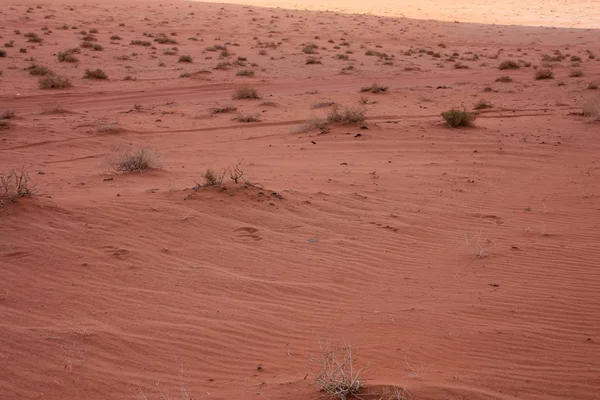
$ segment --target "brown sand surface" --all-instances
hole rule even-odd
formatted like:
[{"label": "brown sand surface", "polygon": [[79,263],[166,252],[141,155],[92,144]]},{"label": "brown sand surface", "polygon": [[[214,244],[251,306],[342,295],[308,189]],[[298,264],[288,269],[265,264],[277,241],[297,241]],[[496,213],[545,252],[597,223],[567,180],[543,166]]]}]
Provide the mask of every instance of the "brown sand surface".
[{"label": "brown sand surface", "polygon": [[[0,37],[6,57],[0,58],[0,112],[13,111],[0,130],[0,171],[26,167],[35,195],[0,206],[0,399],[186,399],[271,399],[316,399],[321,395],[313,383],[320,340],[355,344],[357,367],[366,366],[367,393],[379,392],[383,386],[406,387],[412,399],[596,399],[600,397],[600,123],[581,114],[583,104],[599,94],[592,83],[600,81],[600,36],[597,30],[542,28],[459,23],[204,3],[134,1],[21,3],[11,0],[0,9]],[[159,155],[160,169],[118,174],[110,169],[118,152],[128,146],[151,148]],[[365,109],[366,122],[301,130],[303,122],[327,116],[332,103]],[[470,110],[482,99],[492,107],[480,110],[473,128],[450,129],[439,115],[452,107]],[[202,187],[204,171],[226,169],[239,162],[250,185],[228,181],[221,187]],[[42,90],[28,69],[34,62],[70,79],[71,88]],[[262,99],[233,101],[232,94],[242,85],[253,85]],[[58,62],[57,53],[79,47],[78,63]],[[82,48],[82,30],[90,31],[102,49]],[[360,93],[360,89],[375,82],[390,87],[384,94]],[[554,79],[534,80],[535,68],[552,68]],[[84,79],[84,70],[101,68],[107,80]],[[498,70],[503,60],[518,61],[520,69]],[[255,113],[261,121],[245,123],[235,117]],[[212,108],[237,106],[233,113],[212,113]],[[36,32],[43,42],[27,42],[27,32]],[[301,51],[309,43],[317,44],[313,55]],[[177,62],[182,54],[192,56],[192,63]],[[255,76],[237,76],[241,70],[254,70]],[[131,44],[133,40],[150,41],[149,47]],[[155,43],[161,36],[177,43]],[[309,56],[322,63],[305,64]],[[225,45],[227,52],[208,48]]]}]

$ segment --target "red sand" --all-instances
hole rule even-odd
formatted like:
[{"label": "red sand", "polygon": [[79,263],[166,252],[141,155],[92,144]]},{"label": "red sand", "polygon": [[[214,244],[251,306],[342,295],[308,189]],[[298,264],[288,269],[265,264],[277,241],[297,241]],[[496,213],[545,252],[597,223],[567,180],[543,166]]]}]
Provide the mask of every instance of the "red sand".
[{"label": "red sand", "polygon": [[[317,399],[320,395],[312,381],[317,367],[310,361],[324,339],[356,344],[357,367],[367,365],[368,389],[386,385],[406,386],[413,399],[600,399],[600,215],[600,125],[578,115],[584,100],[594,94],[587,84],[600,79],[600,34],[592,30],[492,26],[199,3],[130,2],[126,5],[46,2],[28,13],[26,4],[2,7],[2,42],[16,42],[0,60],[0,112],[10,108],[17,115],[0,134],[0,171],[27,166],[36,195],[0,208],[0,399],[183,399],[182,386],[196,399]],[[310,109],[318,101],[358,106],[360,87],[376,82],[390,86],[388,94],[368,94],[366,130],[356,125],[332,126],[329,132],[293,133],[297,125],[332,108]],[[119,175],[107,170],[108,161],[123,143],[149,147],[160,153],[161,170]],[[241,161],[245,174],[260,187],[191,190],[207,168],[219,170]],[[494,106],[481,112],[472,129],[451,129],[443,125],[440,113],[454,106],[470,109],[482,98]],[[30,59],[72,79],[72,89],[42,91],[27,69]],[[79,30],[95,28],[102,51],[81,50],[78,64],[57,63],[57,52],[80,45]],[[533,66],[558,49],[566,58],[553,64],[555,79],[535,81]],[[245,56],[247,66],[215,71],[220,55],[204,48],[229,42],[230,62]],[[210,115],[210,108],[229,105],[261,116],[261,123],[232,121],[233,114]],[[142,33],[176,33],[177,45],[153,43],[157,49],[130,45],[131,40],[153,40]],[[241,84],[252,84],[263,95],[263,100],[231,100],[232,92]],[[316,42],[322,64],[306,65],[303,45]],[[532,67],[500,71],[498,64],[508,58],[532,63]],[[101,68],[108,74],[107,81],[82,79],[85,68]],[[571,56],[579,57],[584,77],[570,77]],[[37,32],[45,40],[39,45],[26,42],[25,32]],[[395,56],[388,65],[368,49]],[[62,106],[68,114],[45,114],[45,108]],[[255,78],[235,76],[243,68],[256,70]],[[193,63],[177,63],[179,55],[192,55]],[[513,83],[494,82],[502,75],[512,76]],[[162,50],[177,46],[176,55],[164,55]],[[349,60],[334,58],[350,49]],[[470,69],[454,69],[456,61]]]}]

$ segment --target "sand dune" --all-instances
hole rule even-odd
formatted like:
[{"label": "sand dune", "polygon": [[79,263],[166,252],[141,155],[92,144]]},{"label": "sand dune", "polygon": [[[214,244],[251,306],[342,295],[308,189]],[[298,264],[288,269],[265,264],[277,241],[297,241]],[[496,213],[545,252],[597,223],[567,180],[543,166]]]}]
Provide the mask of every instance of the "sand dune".
[{"label": "sand dune", "polygon": [[[205,3],[133,1],[127,4],[72,1],[27,6],[16,3],[2,8],[2,40],[0,113],[5,116],[0,134],[0,171],[26,168],[34,196],[2,201],[0,218],[0,399],[251,399],[313,399],[321,396],[314,382],[320,340],[355,344],[357,367],[368,366],[366,393],[380,393],[383,387],[406,388],[412,399],[598,399],[600,384],[600,273],[598,269],[600,225],[600,124],[581,111],[597,97],[600,74],[598,31],[473,24]],[[151,148],[160,168],[131,173],[116,172],[112,167],[123,148]],[[453,107],[471,112],[479,104],[474,127],[451,129],[439,115]],[[38,75],[29,75],[33,63],[70,79],[69,88],[41,90]],[[366,120],[357,124],[323,124],[336,105],[363,109]],[[206,188],[203,175],[212,168],[217,175],[239,163],[245,178]],[[257,89],[260,100],[233,100],[233,94],[244,84]],[[59,62],[58,53],[74,48],[77,62]],[[84,78],[85,69],[105,71],[107,79]],[[360,91],[373,82],[388,88],[381,94]],[[554,79],[535,80],[535,73],[550,67]],[[500,62],[513,60],[519,68],[499,70]],[[244,123],[239,117],[251,115],[259,121]],[[592,3],[577,2],[583,11]]]}]

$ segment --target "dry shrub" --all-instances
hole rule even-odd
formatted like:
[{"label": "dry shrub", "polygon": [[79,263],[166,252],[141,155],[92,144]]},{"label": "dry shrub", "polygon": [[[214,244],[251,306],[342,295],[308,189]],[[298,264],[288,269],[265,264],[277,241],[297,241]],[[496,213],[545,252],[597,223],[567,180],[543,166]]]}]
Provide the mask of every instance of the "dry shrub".
[{"label": "dry shrub", "polygon": [[14,111],[10,110],[5,110],[7,111],[0,112],[0,120],[7,120],[15,118],[15,114]]},{"label": "dry shrub", "polygon": [[233,106],[222,106],[224,107],[219,107],[211,109],[210,111],[212,114],[229,113],[237,111],[237,107]]},{"label": "dry shrub", "polygon": [[233,118],[235,120],[241,122],[249,123],[250,122],[257,122],[261,121],[259,114],[243,114]]},{"label": "dry shrub", "polygon": [[106,73],[101,69],[93,69],[95,70],[90,69],[86,69],[84,74],[84,78],[89,79],[95,79],[104,80],[108,78]]},{"label": "dry shrub", "polygon": [[319,118],[310,118],[303,123],[296,127],[293,132],[296,133],[304,133],[308,132],[312,130],[319,130],[323,132],[327,131],[328,122],[326,120]]},{"label": "dry shrub", "polygon": [[253,77],[255,74],[256,73],[252,70],[241,70],[236,73],[236,76],[242,76]]},{"label": "dry shrub", "polygon": [[317,357],[313,357],[313,362],[319,365],[319,371],[315,377],[315,382],[318,388],[328,396],[338,398],[342,400],[359,395],[364,386],[364,382],[361,373],[367,368],[355,369],[354,364],[354,351],[353,347],[348,345],[344,346],[333,345],[330,341],[320,343],[321,354]]},{"label": "dry shrub", "polygon": [[493,106],[490,102],[483,99],[481,99],[474,105],[474,109],[476,110],[492,108]]},{"label": "dry shrub", "polygon": [[501,70],[512,69],[518,69],[521,67],[520,66],[517,61],[511,60],[506,60],[502,62],[501,62],[499,66],[500,71]]},{"label": "dry shrub", "polygon": [[361,107],[349,107],[351,106],[340,107],[336,105],[330,112],[327,116],[327,121],[331,123],[352,124],[361,123],[365,121],[365,109]]},{"label": "dry shrub", "polygon": [[330,101],[326,101],[324,102],[320,102],[314,103],[311,105],[311,109],[318,109],[330,107],[335,105],[336,103],[337,102]]},{"label": "dry shrub", "polygon": [[600,118],[600,96],[590,97],[584,104],[583,107],[583,112],[582,112],[585,117],[588,117],[598,121]]},{"label": "dry shrub", "polygon": [[30,75],[35,76],[41,76],[52,75],[52,71],[48,68],[44,66],[35,64],[33,64],[28,68],[29,72]]},{"label": "dry shrub", "polygon": [[40,78],[39,83],[39,87],[42,89],[62,89],[66,88],[71,87],[71,82],[67,77],[61,76],[50,75]]},{"label": "dry shrub", "polygon": [[584,74],[583,70],[579,69],[572,69],[569,76],[572,77],[583,77],[584,75]]},{"label": "dry shrub", "polygon": [[258,93],[257,89],[254,88],[249,86],[242,86],[244,87],[239,87],[234,93],[232,97],[236,100],[243,99],[259,99],[260,97]]},{"label": "dry shrub", "polygon": [[369,86],[366,86],[361,88],[360,92],[368,92],[376,94],[380,93],[384,93],[388,91],[388,86],[383,86],[376,83],[373,84]]},{"label": "dry shrub", "polygon": [[462,110],[454,109],[450,110],[442,113],[442,116],[448,125],[453,128],[460,127],[465,127],[472,126],[476,118],[476,114]]},{"label": "dry shrub", "polygon": [[495,79],[496,82],[501,82],[506,83],[511,82],[514,80],[509,76],[501,76]]},{"label": "dry shrub", "polygon": [[32,195],[32,192],[30,188],[30,179],[27,172],[23,167],[18,171],[14,169],[0,175],[0,206],[7,202],[16,202],[21,198]]},{"label": "dry shrub", "polygon": [[541,68],[536,71],[535,76],[535,80],[553,79],[554,78],[554,74],[551,68]]},{"label": "dry shrub", "polygon": [[66,51],[59,52],[57,56],[59,62],[66,62],[73,63],[78,62],[78,60],[75,56],[73,50],[64,50]]},{"label": "dry shrub", "polygon": [[182,62],[191,63],[192,61],[192,57],[188,55],[181,55],[178,60],[178,62]]},{"label": "dry shrub", "polygon": [[225,174],[225,171],[222,171],[218,176],[213,169],[207,169],[203,175],[204,181],[204,185],[202,185],[206,187],[217,186],[221,186],[223,183],[224,178]]},{"label": "dry shrub", "polygon": [[110,162],[112,168],[116,171],[125,173],[132,172],[156,169],[160,167],[158,160],[159,156],[154,150],[143,147],[138,147],[129,146],[118,149],[118,154],[116,158]]}]

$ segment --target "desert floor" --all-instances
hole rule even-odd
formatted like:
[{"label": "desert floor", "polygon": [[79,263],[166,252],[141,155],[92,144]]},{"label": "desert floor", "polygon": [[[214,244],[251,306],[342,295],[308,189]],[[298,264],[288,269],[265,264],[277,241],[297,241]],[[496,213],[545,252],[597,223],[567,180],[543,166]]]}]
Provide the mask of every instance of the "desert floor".
[{"label": "desert floor", "polygon": [[[355,367],[365,367],[366,393],[382,394],[389,387],[406,389],[412,399],[489,399],[600,400],[600,123],[582,114],[583,105],[600,96],[594,82],[600,82],[600,35],[598,30],[475,24],[193,2],[45,2],[25,4],[11,0],[0,9],[1,27],[0,95],[0,172],[25,169],[34,195],[0,206],[0,399],[186,399],[316,399],[321,395],[314,383],[321,341],[355,345]],[[132,173],[114,172],[114,163],[124,151],[146,147],[156,155],[160,168]],[[365,123],[324,125],[318,121],[337,107],[361,107],[367,114]],[[36,63],[70,79],[71,88],[43,90],[29,68]],[[474,127],[451,129],[439,114],[453,107],[470,110],[480,105]],[[204,187],[205,170],[226,171],[239,164],[246,180]],[[260,100],[232,100],[233,93],[244,84],[258,89]],[[360,93],[362,87],[375,83],[390,87],[385,93]],[[85,69],[103,69],[108,79],[84,79]],[[76,62],[58,62],[58,53],[75,48]],[[542,68],[551,68],[554,79],[536,80],[533,75]],[[504,60],[515,60],[518,69],[499,70]],[[188,54],[193,62],[177,61]],[[241,122],[250,115],[258,122]]]}]

